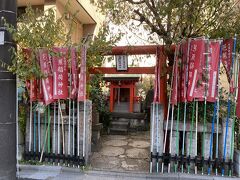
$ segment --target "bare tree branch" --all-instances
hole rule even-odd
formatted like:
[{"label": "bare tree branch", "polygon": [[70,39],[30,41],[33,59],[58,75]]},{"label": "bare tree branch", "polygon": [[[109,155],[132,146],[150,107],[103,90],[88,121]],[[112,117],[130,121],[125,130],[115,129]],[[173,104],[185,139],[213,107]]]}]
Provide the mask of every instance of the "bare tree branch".
[{"label": "bare tree branch", "polygon": [[167,35],[166,31],[162,23],[162,21],[159,14],[158,13],[156,8],[149,3],[149,0],[145,0],[145,3],[147,6],[151,11],[156,19],[156,22],[159,27],[159,29]]}]

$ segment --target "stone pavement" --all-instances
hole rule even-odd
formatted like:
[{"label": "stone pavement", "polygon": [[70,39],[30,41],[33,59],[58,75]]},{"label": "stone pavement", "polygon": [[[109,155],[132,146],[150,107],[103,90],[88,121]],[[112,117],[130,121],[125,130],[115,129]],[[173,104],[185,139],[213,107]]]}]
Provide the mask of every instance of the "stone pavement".
[{"label": "stone pavement", "polygon": [[150,138],[149,131],[142,131],[140,132],[131,132],[127,135],[107,135],[101,136],[102,147],[98,152],[94,152],[91,159],[91,168],[95,170],[99,170],[122,171],[149,172],[149,165],[150,143]]}]

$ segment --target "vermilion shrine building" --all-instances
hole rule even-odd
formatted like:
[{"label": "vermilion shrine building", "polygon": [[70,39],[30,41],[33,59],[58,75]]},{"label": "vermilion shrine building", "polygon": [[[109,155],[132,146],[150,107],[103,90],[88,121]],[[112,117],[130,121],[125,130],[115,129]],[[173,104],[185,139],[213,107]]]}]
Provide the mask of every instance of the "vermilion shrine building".
[{"label": "vermilion shrine building", "polygon": [[110,112],[131,112],[129,113],[136,112],[140,112],[141,109],[140,104],[140,99],[141,97],[135,95],[137,94],[136,89],[136,84],[139,80],[139,77],[104,77],[103,81],[104,80],[109,83],[109,89],[110,93],[109,98],[109,104]]}]

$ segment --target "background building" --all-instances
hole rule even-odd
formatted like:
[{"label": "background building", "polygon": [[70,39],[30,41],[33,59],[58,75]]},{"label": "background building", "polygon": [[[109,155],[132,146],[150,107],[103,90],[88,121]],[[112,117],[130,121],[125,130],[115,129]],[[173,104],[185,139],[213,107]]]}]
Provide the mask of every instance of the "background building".
[{"label": "background building", "polygon": [[71,34],[72,38],[72,42],[75,43],[79,42],[83,37],[95,35],[97,34],[102,23],[104,19],[104,16],[97,12],[97,8],[90,3],[90,0],[36,0],[17,0],[18,6],[18,15],[25,12],[25,9],[27,5],[31,5],[33,8],[37,8],[42,10],[46,10],[49,8],[54,8],[56,11],[56,18],[58,18],[62,17],[62,16],[66,10],[65,6],[68,3],[67,13],[64,18],[64,20],[66,27],[66,31],[68,31],[70,27],[68,25],[68,20],[72,17],[70,16],[74,16],[73,23],[72,32]]}]

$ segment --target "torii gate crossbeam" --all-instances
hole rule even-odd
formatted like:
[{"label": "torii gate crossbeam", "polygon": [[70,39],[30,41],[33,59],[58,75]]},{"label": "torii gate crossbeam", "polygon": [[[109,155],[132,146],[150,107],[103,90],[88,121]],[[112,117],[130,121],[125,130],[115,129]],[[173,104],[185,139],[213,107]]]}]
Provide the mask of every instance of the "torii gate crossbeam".
[{"label": "torii gate crossbeam", "polygon": [[[146,55],[155,54],[156,56],[156,60],[159,61],[161,74],[160,81],[160,103],[163,104],[164,110],[164,116],[166,119],[167,109],[167,73],[163,73],[166,72],[166,60],[167,58],[164,52],[164,50],[165,50],[163,45],[145,45],[143,46],[122,46],[112,47],[111,51],[103,54],[104,56],[113,55]],[[90,69],[89,68],[89,73],[92,74],[154,74],[154,67],[130,67],[129,66],[128,71],[122,72],[117,72],[115,68],[98,67],[94,67]],[[171,49],[173,50],[174,48],[172,45]]]}]

